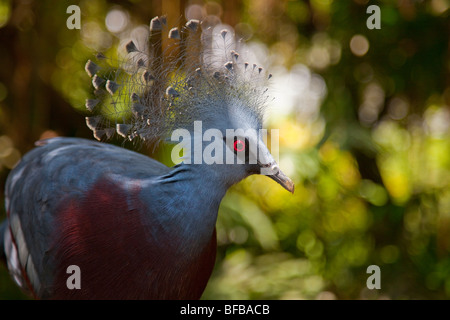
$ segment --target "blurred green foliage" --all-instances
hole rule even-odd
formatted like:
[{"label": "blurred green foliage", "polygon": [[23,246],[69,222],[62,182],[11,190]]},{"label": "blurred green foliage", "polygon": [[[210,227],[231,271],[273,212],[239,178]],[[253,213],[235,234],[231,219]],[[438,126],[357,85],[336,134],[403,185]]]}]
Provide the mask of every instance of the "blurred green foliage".
[{"label": "blurred green foliage", "polygon": [[[82,10],[82,31],[66,29],[66,8],[74,1],[10,1],[0,0],[0,59],[3,67],[0,72],[0,201],[3,201],[3,186],[10,168],[41,137],[56,135],[92,137],[84,124],[84,99],[89,96],[90,84],[84,70],[84,64],[97,50],[115,58],[117,43],[126,33],[157,15],[168,13],[170,24],[176,24],[179,16],[196,12],[219,17],[223,22],[235,27],[236,32],[264,51],[268,65],[288,79],[293,92],[303,85],[295,79],[308,79],[310,86],[301,92],[318,94],[292,100],[274,99],[275,110],[267,124],[272,128],[280,128],[280,166],[296,183],[295,195],[290,194],[265,177],[254,175],[230,189],[221,205],[217,224],[218,246],[217,264],[203,299],[450,299],[450,2],[446,0],[402,1],[398,0],[370,1],[295,0],[191,1],[76,1]],[[0,267],[0,298],[23,298],[8,276],[6,268]],[[112,9],[122,10],[128,18],[126,28],[118,33],[107,28],[105,18]],[[374,264],[381,267],[381,290],[370,290],[366,288],[367,267]],[[368,30],[366,9],[372,3],[381,8],[381,30]],[[153,155],[168,164],[166,147]],[[273,84],[278,82],[275,71]]]}]

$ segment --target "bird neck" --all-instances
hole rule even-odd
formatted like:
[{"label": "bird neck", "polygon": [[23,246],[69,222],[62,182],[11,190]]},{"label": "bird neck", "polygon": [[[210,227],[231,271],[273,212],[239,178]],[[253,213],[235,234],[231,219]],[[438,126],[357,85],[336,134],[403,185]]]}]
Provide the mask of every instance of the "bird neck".
[{"label": "bird neck", "polygon": [[215,205],[220,202],[230,187],[248,176],[243,167],[236,168],[239,165],[215,164],[188,164],[182,163],[174,166],[170,173],[163,176],[164,183],[168,183],[177,182],[177,186],[183,188],[187,203],[192,203],[195,199],[204,208],[208,204]]},{"label": "bird neck", "polygon": [[153,204],[151,207],[156,208],[158,223],[164,228],[167,233],[175,236],[180,239],[179,244],[179,249],[186,252],[201,249],[203,245],[209,243],[213,234],[217,218],[218,210],[222,199],[230,186],[228,180],[221,178],[221,173],[217,172],[217,168],[204,164],[200,165],[186,164],[182,163],[174,167],[170,172],[159,177],[150,184],[148,189],[149,197]]}]

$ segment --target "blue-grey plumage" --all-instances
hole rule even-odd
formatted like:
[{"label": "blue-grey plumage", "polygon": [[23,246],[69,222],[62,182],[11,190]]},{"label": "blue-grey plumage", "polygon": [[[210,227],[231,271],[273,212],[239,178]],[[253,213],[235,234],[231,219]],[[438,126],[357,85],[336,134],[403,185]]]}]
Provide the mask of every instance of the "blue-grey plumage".
[{"label": "blue-grey plumage", "polygon": [[[0,251],[5,258],[11,275],[20,287],[37,298],[128,299],[200,299],[214,265],[216,248],[215,227],[219,206],[228,188],[250,175],[260,173],[263,168],[266,174],[290,192],[294,192],[294,184],[280,169],[264,143],[260,133],[265,89],[257,84],[262,68],[249,71],[248,63],[237,64],[239,54],[232,49],[232,61],[216,64],[211,54],[202,55],[198,63],[188,64],[188,49],[181,50],[182,71],[174,61],[167,66],[144,67],[151,60],[131,41],[126,46],[127,54],[135,54],[130,61],[137,61],[130,73],[130,78],[100,79],[96,74],[102,69],[91,61],[85,65],[97,91],[105,85],[115,109],[119,103],[125,103],[122,122],[108,128],[110,121],[101,113],[85,119],[97,140],[117,134],[131,140],[138,138],[152,142],[166,139],[177,127],[195,136],[187,141],[194,146],[186,153],[193,159],[208,149],[208,141],[196,141],[195,134],[202,136],[206,130],[214,129],[215,156],[223,162],[185,161],[171,168],[141,154],[104,143],[74,138],[56,138],[37,142],[37,147],[28,153],[11,172],[6,183],[7,222],[0,227]],[[71,289],[67,286],[68,266],[79,266],[81,273],[81,289]],[[190,21],[182,31],[193,37],[199,31],[200,21]],[[154,18],[151,24],[151,32],[167,26],[164,18]],[[101,105],[102,97],[86,101],[87,110],[94,111]],[[230,145],[227,129],[246,131],[244,135],[236,138]],[[195,121],[200,121],[204,127],[197,131]],[[142,74],[145,85],[136,85]],[[225,40],[228,32],[221,31],[220,36]],[[245,152],[238,153],[236,142]],[[245,161],[236,165],[238,156]],[[187,39],[172,35],[173,40]],[[249,161],[250,155],[259,161]]]},{"label": "blue-grey plumage", "polygon": [[[182,163],[171,168],[143,155],[111,145],[75,138],[55,138],[39,142],[40,146],[28,153],[8,177],[6,188],[6,206],[9,224],[5,234],[5,250],[11,274],[18,284],[27,291],[40,298],[185,298],[199,298],[205,286],[214,264],[215,248],[215,224],[221,200],[230,186],[254,172],[253,165],[233,165],[241,169],[226,177],[223,170],[230,170],[229,165],[190,165]],[[83,273],[83,289],[70,291],[65,285],[66,270],[69,265],[79,265]],[[178,287],[174,292],[173,283]]]},{"label": "blue-grey plumage", "polygon": [[[145,282],[145,274],[152,271],[152,264],[156,264],[165,259],[175,259],[179,265],[189,265],[189,260],[201,255],[213,239],[215,221],[220,201],[226,191],[226,187],[214,183],[214,178],[206,172],[198,175],[199,166],[178,165],[171,169],[152,159],[131,151],[105,144],[81,139],[56,138],[44,142],[25,156],[16,168],[11,172],[6,185],[7,211],[10,231],[14,240],[8,244],[15,247],[7,250],[8,259],[17,259],[11,251],[17,250],[18,260],[10,266],[20,285],[40,298],[65,297],[75,293],[57,286],[54,282],[61,270],[56,270],[59,266],[83,264],[86,259],[101,259],[102,252],[82,252],[91,256],[84,257],[74,254],[71,261],[56,261],[65,255],[60,252],[59,244],[68,245],[63,250],[79,250],[79,246],[88,245],[86,239],[67,239],[68,235],[61,235],[54,227],[64,228],[65,220],[74,218],[66,215],[79,214],[79,227],[84,227],[93,220],[99,225],[112,219],[136,219],[133,228],[143,228],[124,235],[132,237],[135,232],[145,235],[135,238],[120,238],[120,233],[111,226],[96,229],[94,234],[83,234],[97,241],[101,237],[111,243],[117,242],[132,246],[159,246],[165,242],[164,249],[170,241],[170,257],[159,256],[145,262],[150,269],[142,268],[142,272],[135,272],[136,266],[128,266],[143,283],[141,289],[132,288],[130,293],[125,286],[119,291],[100,292],[86,297],[80,289],[80,297],[106,298],[165,298],[164,291],[154,293],[148,286],[158,288],[161,284]],[[84,275],[84,285],[89,286],[88,281],[93,281],[94,287],[107,273],[104,268],[112,261],[98,261],[95,273]],[[127,265],[141,262],[149,257],[141,257],[135,261],[127,261],[124,252],[111,244],[120,261]],[[82,213],[77,206],[88,208],[92,199],[102,212],[97,217],[82,217],[99,213],[95,211]],[[171,280],[182,288],[184,278],[190,278],[185,274],[179,274],[175,272]],[[126,212],[116,212],[112,201],[126,201]],[[173,298],[199,298],[194,289],[192,297],[189,292],[180,291],[180,295],[167,296]],[[93,199],[92,194],[104,194],[101,192],[118,194],[117,200],[110,197]],[[105,281],[111,281],[118,276],[113,269]],[[162,281],[170,275],[161,274],[155,281]],[[134,248],[125,247],[127,254]],[[209,264],[214,260],[207,259]],[[55,285],[59,291],[55,293]]]}]

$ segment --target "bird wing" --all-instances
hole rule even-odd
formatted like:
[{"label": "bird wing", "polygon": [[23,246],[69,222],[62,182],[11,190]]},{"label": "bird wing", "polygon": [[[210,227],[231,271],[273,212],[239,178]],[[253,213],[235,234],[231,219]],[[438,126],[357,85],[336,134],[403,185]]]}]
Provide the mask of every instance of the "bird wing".
[{"label": "bird wing", "polygon": [[170,168],[153,159],[132,151],[106,144],[88,140],[75,138],[55,138],[37,142],[38,147],[29,152],[11,172],[6,183],[6,193],[5,202],[9,224],[4,232],[5,250],[9,269],[14,279],[24,290],[29,292],[36,297],[45,298],[49,296],[51,290],[48,286],[52,283],[55,271],[51,262],[52,257],[49,253],[53,245],[54,223],[58,218],[59,210],[67,201],[75,199],[82,199],[94,184],[102,178],[111,174],[126,182],[163,175],[169,172]]}]

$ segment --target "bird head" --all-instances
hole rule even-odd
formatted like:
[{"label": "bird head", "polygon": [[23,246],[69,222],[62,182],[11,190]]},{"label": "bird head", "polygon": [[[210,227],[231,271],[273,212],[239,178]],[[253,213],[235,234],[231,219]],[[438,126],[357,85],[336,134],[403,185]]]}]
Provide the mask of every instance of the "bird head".
[{"label": "bird head", "polygon": [[[168,31],[168,40],[162,41],[166,26],[166,18],[156,16],[150,23],[148,43],[140,44],[133,38],[125,42],[126,57],[118,68],[102,67],[90,60],[86,65],[86,71],[92,78],[92,83],[95,89],[95,99],[86,99],[86,107],[95,114],[85,119],[97,139],[109,138],[116,133],[130,140],[139,140],[152,144],[162,141],[178,142],[183,148],[184,162],[188,164],[204,164],[213,166],[215,171],[226,177],[229,186],[252,174],[261,174],[269,176],[290,192],[294,192],[294,184],[280,169],[264,142],[266,133],[262,128],[264,110],[268,99],[268,82],[271,77],[262,67],[248,62],[237,52],[240,45],[228,30],[217,27],[207,27],[197,20],[190,20],[181,28],[173,28]],[[100,60],[105,61],[104,55],[99,55]]]},{"label": "bird head", "polygon": [[[258,174],[265,175],[273,179],[287,190],[294,193],[294,183],[280,169],[276,161],[269,150],[265,142],[268,134],[271,130],[263,129],[262,122],[262,115],[259,110],[256,110],[248,106],[248,101],[242,101],[235,99],[231,99],[223,110],[223,113],[210,122],[203,130],[204,141],[202,145],[203,155],[203,162],[213,163],[218,162],[222,165],[223,169],[215,167],[215,170],[224,172],[231,184],[236,182],[252,174]],[[275,137],[272,137],[272,145],[278,142]],[[218,150],[222,151],[222,153],[216,151]],[[210,146],[218,146],[215,148]]]}]

